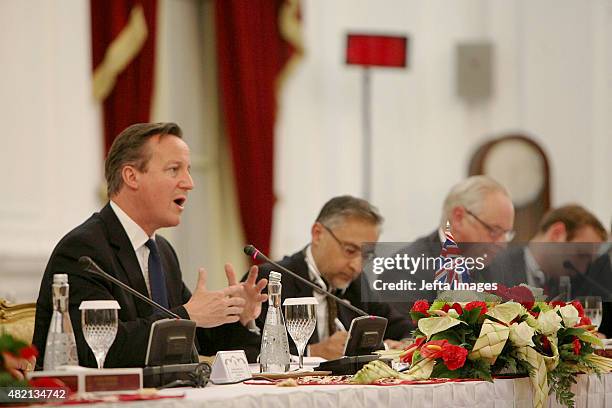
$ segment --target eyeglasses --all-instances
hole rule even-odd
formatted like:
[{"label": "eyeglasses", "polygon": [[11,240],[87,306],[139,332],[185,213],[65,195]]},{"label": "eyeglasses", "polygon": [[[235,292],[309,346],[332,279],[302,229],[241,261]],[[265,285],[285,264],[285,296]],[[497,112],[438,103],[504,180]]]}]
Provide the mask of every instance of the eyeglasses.
[{"label": "eyeglasses", "polygon": [[345,257],[351,259],[355,258],[361,255],[361,251],[360,247],[354,244],[345,242],[339,239],[330,228],[323,224],[321,224],[330,234],[334,239],[340,246]]},{"label": "eyeglasses", "polygon": [[488,232],[490,237],[496,240],[503,236],[505,242],[509,242],[513,239],[515,235],[515,231],[511,230],[506,230],[498,226],[492,226],[485,222],[468,209],[465,209],[465,211],[480,223]]}]

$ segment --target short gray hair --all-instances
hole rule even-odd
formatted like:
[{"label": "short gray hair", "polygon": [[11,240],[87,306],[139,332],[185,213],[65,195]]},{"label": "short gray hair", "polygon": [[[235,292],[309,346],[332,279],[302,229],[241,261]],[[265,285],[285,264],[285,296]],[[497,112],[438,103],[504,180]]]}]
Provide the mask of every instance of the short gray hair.
[{"label": "short gray hair", "polygon": [[356,218],[367,221],[378,227],[383,223],[384,219],[380,214],[377,208],[364,199],[358,198],[349,195],[345,195],[332,198],[324,205],[319,214],[316,221],[330,228],[345,220],[347,218]]},{"label": "short gray hair", "polygon": [[502,185],[488,176],[480,175],[476,176],[472,176],[460,182],[452,187],[445,199],[442,210],[442,214],[439,226],[444,227],[449,219],[452,209],[458,206],[462,206],[477,214],[481,212],[482,208],[482,204],[488,194],[498,192],[510,197],[506,188]]},{"label": "short gray hair", "polygon": [[135,167],[142,172],[146,171],[148,163],[151,157],[152,153],[144,149],[146,142],[152,137],[156,135],[171,135],[182,138],[182,130],[177,124],[169,122],[167,123],[140,123],[132,125],[121,132],[115,139],[110,149],[105,162],[105,176],[107,184],[107,193],[109,198],[118,193],[123,185],[123,181],[121,173],[124,166],[131,165]]}]

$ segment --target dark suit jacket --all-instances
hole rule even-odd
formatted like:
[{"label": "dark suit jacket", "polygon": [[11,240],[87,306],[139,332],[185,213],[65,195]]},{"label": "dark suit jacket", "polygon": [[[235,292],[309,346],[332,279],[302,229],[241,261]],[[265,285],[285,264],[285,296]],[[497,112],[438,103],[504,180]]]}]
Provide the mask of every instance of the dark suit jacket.
[{"label": "dark suit jacket", "polygon": [[[398,252],[402,255],[406,255],[417,258],[422,256],[425,258],[434,258],[440,256],[441,252],[441,244],[437,228],[431,233],[418,239],[408,246]],[[417,290],[404,292],[405,301],[396,301],[390,304],[394,311],[404,316],[409,316],[410,309],[416,300],[426,299],[430,302],[436,299],[437,291],[433,290]],[[420,288],[423,281],[429,282],[433,282],[434,278],[434,271],[430,270],[418,270],[412,275],[407,275],[405,271],[396,271],[392,270],[384,273],[381,278],[386,281],[398,281],[404,278],[416,283],[418,289]]]},{"label": "dark suit jacket", "polygon": [[[362,293],[361,279],[357,279],[351,283],[344,293],[336,296],[349,301],[353,305],[370,314],[387,318],[388,322],[385,338],[400,339],[408,336],[410,332],[410,322],[407,316],[402,316],[392,311],[388,304],[375,302],[362,302],[362,294],[367,297],[368,293]],[[314,290],[288,274],[282,273],[282,300],[294,297],[310,297],[314,295]],[[305,259],[305,249],[290,256],[283,257],[279,264],[310,281],[308,267]],[[352,319],[360,316],[348,308],[338,305],[338,318],[348,330]],[[268,279],[270,271],[278,269],[270,264],[261,264],[259,268],[258,280],[264,278]],[[260,317],[257,321],[258,327],[263,328],[268,305],[264,302]],[[308,344],[319,343],[317,330],[315,330]],[[293,353],[297,354],[294,344],[290,340],[290,344]]]},{"label": "dark suit jacket", "polygon": [[610,257],[610,253],[605,253],[599,257],[591,264],[586,273],[587,277],[580,282],[581,284],[577,285],[575,292],[576,296],[598,296],[602,297],[603,303],[603,310],[602,321],[598,331],[605,334],[609,339],[612,335],[612,262]]},{"label": "dark suit jacket", "polygon": [[[38,297],[33,342],[40,352],[38,363],[42,368],[47,334],[52,314],[52,300],[51,289],[54,273],[67,273],[70,287],[69,298],[69,310],[77,344],[79,363],[84,366],[96,366],[95,358],[82,334],[79,306],[82,300],[97,300],[112,299],[117,300],[120,306],[117,336],[106,358],[105,367],[122,367],[143,366],[145,358],[150,326],[154,321],[166,317],[152,311],[152,307],[134,297],[117,286],[92,273],[83,271],[78,262],[79,256],[88,255],[105,271],[148,297],[145,281],[132,245],[124,229],[108,203],[99,213],[95,213],[85,222],[70,232],[58,243],[51,256],[43,276]],[[183,306],[192,295],[183,282],[177,256],[170,243],[157,234],[156,239],[166,277],[167,290],[170,309],[183,318],[188,319],[188,314]],[[201,354],[210,355],[221,349],[241,348],[240,344],[251,341],[258,342],[258,338],[240,324],[234,324],[212,329],[198,329],[197,333]]]},{"label": "dark suit jacket", "polygon": [[525,260],[524,245],[510,245],[503,251],[499,253],[487,268],[491,277],[492,281],[507,287],[511,287],[523,284],[527,284],[527,266]]}]

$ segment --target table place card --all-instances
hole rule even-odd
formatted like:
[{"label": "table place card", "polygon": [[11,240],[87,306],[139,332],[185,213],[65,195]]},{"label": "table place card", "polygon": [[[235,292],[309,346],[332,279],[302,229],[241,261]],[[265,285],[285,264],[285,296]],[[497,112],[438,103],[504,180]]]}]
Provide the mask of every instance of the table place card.
[{"label": "table place card", "polygon": [[243,350],[233,350],[231,351],[221,351],[217,352],[213,365],[210,379],[215,384],[226,384],[239,382],[251,378],[251,370],[250,372],[248,361]]},{"label": "table place card", "polygon": [[79,367],[66,367],[68,368],[49,371],[36,371],[28,373],[28,379],[45,378],[56,378],[63,381],[73,392],[105,392],[114,393],[120,391],[127,391],[138,390],[142,388],[142,368],[118,368],[98,369]]}]

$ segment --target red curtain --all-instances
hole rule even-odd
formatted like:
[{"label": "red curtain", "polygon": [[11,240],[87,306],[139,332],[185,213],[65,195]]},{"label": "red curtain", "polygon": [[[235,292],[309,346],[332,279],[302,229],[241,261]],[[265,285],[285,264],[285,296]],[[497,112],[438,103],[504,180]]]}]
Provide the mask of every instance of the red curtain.
[{"label": "red curtain", "polygon": [[275,200],[273,189],[274,151],[274,129],[279,75],[295,50],[289,42],[282,38],[279,28],[279,18],[282,6],[286,6],[285,0],[224,0],[215,2],[216,16],[217,53],[221,104],[226,133],[229,138],[241,217],[247,241],[265,253],[269,252],[270,246],[273,208]]},{"label": "red curtain", "polygon": [[143,7],[148,34],[144,44],[137,55],[117,77],[114,87],[103,103],[105,147],[105,153],[108,151],[115,137],[124,129],[130,125],[139,122],[148,122],[150,116],[154,74],[157,0],[90,0],[91,12],[93,62],[94,71],[104,59],[108,48],[125,27],[128,22],[134,6],[139,4]]}]

